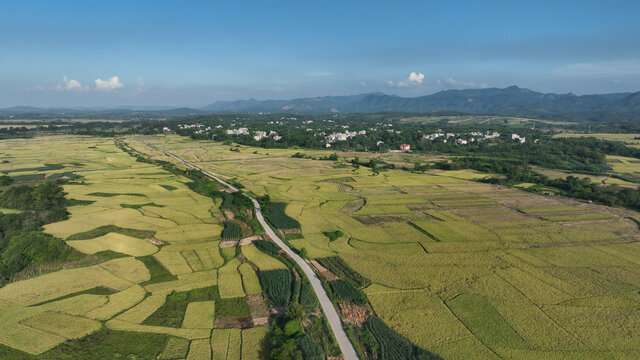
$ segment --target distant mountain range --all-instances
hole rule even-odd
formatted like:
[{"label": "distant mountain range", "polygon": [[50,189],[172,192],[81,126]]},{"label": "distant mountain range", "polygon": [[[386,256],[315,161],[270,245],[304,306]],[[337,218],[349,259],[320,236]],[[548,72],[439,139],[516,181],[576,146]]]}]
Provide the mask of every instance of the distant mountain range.
[{"label": "distant mountain range", "polygon": [[636,112],[640,111],[640,92],[632,93],[620,93],[597,95],[586,95],[542,93],[514,86],[502,89],[496,88],[456,90],[448,90],[425,96],[408,98],[377,93],[348,96],[332,96],[286,100],[268,100],[260,101],[255,99],[226,102],[217,102],[200,109],[208,112],[227,113],[253,113],[264,112],[279,113],[283,112],[306,113],[361,113],[384,112],[413,112],[418,113],[438,111],[456,111],[468,113],[489,113],[514,115],[520,113],[527,114],[536,112],[547,113],[559,113],[601,111],[619,111]]},{"label": "distant mountain range", "polygon": [[331,96],[285,100],[258,100],[254,99],[233,101],[219,101],[198,109],[173,107],[159,108],[140,107],[134,108],[38,108],[22,106],[0,109],[0,113],[8,114],[43,113],[84,113],[88,112],[105,113],[128,113],[147,112],[168,115],[185,115],[211,113],[289,113],[312,114],[348,113],[400,112],[421,113],[437,111],[455,111],[474,114],[486,114],[532,116],[553,114],[595,112],[640,112],[640,92],[586,95],[542,93],[514,86],[502,89],[496,88],[453,90],[448,90],[425,96],[408,98],[380,93],[373,93],[345,96]]}]

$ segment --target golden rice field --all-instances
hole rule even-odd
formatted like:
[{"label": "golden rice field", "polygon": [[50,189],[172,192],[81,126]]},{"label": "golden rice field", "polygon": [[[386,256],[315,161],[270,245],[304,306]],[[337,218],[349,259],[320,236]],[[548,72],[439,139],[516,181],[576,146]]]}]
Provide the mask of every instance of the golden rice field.
[{"label": "golden rice field", "polygon": [[[339,255],[354,269],[374,282],[365,291],[376,314],[390,326],[416,344],[445,358],[493,359],[498,358],[521,359],[611,358],[632,359],[640,357],[640,235],[637,220],[640,214],[628,210],[612,208],[470,181],[479,174],[464,172],[428,172],[423,175],[391,170],[374,176],[369,169],[338,165],[334,162],[292,158],[296,152],[317,156],[328,152],[293,149],[266,149],[243,146],[236,152],[219,143],[169,136],[148,137],[144,139],[224,178],[242,183],[247,190],[259,195],[269,194],[274,201],[289,202],[285,212],[301,223],[304,238],[289,241],[298,248],[305,248],[312,259]],[[227,356],[242,334],[215,330],[212,340],[214,355]],[[131,146],[158,159],[169,160],[135,139],[126,139]],[[339,230],[345,235],[332,242],[323,233]],[[252,261],[252,250],[247,246],[242,253]]]},{"label": "golden rice field", "polygon": [[[238,259],[225,260],[219,246],[222,227],[214,215],[219,212],[219,203],[190,190],[187,184],[190,179],[167,172],[159,166],[139,162],[118,148],[112,139],[72,136],[0,140],[0,156],[5,160],[0,165],[0,172],[26,179],[38,180],[63,173],[67,176],[74,174],[82,177],[63,185],[68,199],[83,201],[78,205],[68,206],[69,220],[48,224],[44,231],[65,240],[68,245],[85,254],[115,254],[112,259],[95,265],[66,269],[15,282],[0,288],[0,345],[45,358],[50,350],[71,339],[80,339],[105,327],[114,330],[128,331],[133,341],[137,333],[167,334],[169,340],[158,358],[210,359],[217,346],[218,331],[231,334],[231,330],[213,329],[217,305],[215,301],[196,301],[187,303],[183,321],[175,326],[164,326],[145,323],[146,319],[163,308],[170,293],[213,287],[221,298],[245,299],[245,287],[250,295],[262,292],[255,273],[248,262],[240,266]],[[225,340],[230,344],[225,350],[239,359],[257,359],[257,350],[253,353],[250,347],[263,341],[268,331],[265,327],[237,331]],[[144,264],[155,260],[170,278],[158,281],[152,277],[153,272]],[[255,257],[254,266],[273,267],[272,258]],[[4,213],[10,213],[11,209],[0,209]],[[241,346],[244,338],[248,348]],[[97,229],[112,229],[96,233]]]}]

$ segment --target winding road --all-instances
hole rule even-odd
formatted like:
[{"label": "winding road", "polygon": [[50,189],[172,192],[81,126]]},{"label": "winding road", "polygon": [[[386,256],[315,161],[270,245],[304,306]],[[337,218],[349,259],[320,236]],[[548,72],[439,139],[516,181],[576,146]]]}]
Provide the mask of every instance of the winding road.
[{"label": "winding road", "polygon": [[[343,327],[336,310],[324,289],[320,280],[316,274],[305,261],[282,241],[265,220],[262,213],[261,208],[257,200],[245,193],[242,193],[246,196],[251,199],[254,205],[257,218],[269,237],[293,259],[301,268],[309,280],[315,292],[332,331],[346,360],[357,360],[358,356]],[[230,184],[218,177],[163,149],[157,147],[139,138],[134,136],[135,139],[156,150],[180,162],[190,168],[201,171],[205,175],[217,181],[234,192],[239,190]]]}]

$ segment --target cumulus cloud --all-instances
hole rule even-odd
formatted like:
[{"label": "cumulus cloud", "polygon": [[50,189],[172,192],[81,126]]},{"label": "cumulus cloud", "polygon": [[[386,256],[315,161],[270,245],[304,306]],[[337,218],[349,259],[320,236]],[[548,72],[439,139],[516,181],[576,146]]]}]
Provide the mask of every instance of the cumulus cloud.
[{"label": "cumulus cloud", "polygon": [[640,60],[626,60],[624,61],[610,61],[591,63],[575,63],[556,68],[552,70],[552,73],[563,76],[576,76],[574,77],[585,76],[589,77],[598,76],[619,76],[640,74]]},{"label": "cumulus cloud", "polygon": [[88,87],[84,86],[78,81],[73,79],[69,79],[67,76],[63,76],[63,80],[61,84],[57,84],[56,87],[57,90],[72,90],[79,91],[88,90]]},{"label": "cumulus cloud", "polygon": [[438,80],[438,85],[443,86],[449,88],[486,88],[488,84],[484,83],[481,83],[461,81],[455,79],[451,77],[442,80]]},{"label": "cumulus cloud", "polygon": [[119,77],[117,76],[112,76],[112,77],[106,80],[102,80],[101,78],[96,79],[94,82],[95,82],[96,90],[109,91],[125,87],[123,83],[119,81]]},{"label": "cumulus cloud", "polygon": [[418,86],[422,85],[425,77],[423,73],[421,73],[411,72],[408,77],[408,78],[396,82],[390,81],[387,82],[387,85],[391,86],[402,87],[407,87]]}]

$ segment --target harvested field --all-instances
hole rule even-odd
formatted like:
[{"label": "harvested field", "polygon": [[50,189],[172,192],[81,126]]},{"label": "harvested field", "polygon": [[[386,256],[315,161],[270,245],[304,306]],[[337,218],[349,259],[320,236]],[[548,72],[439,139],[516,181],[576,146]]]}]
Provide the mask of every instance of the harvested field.
[{"label": "harvested field", "polygon": [[366,199],[364,198],[360,198],[362,199],[348,201],[339,211],[341,213],[352,213],[356,212],[366,205]]},{"label": "harvested field", "polygon": [[351,215],[351,217],[364,225],[370,226],[374,226],[381,225],[386,223],[401,222],[405,222],[411,218],[401,215]]}]

